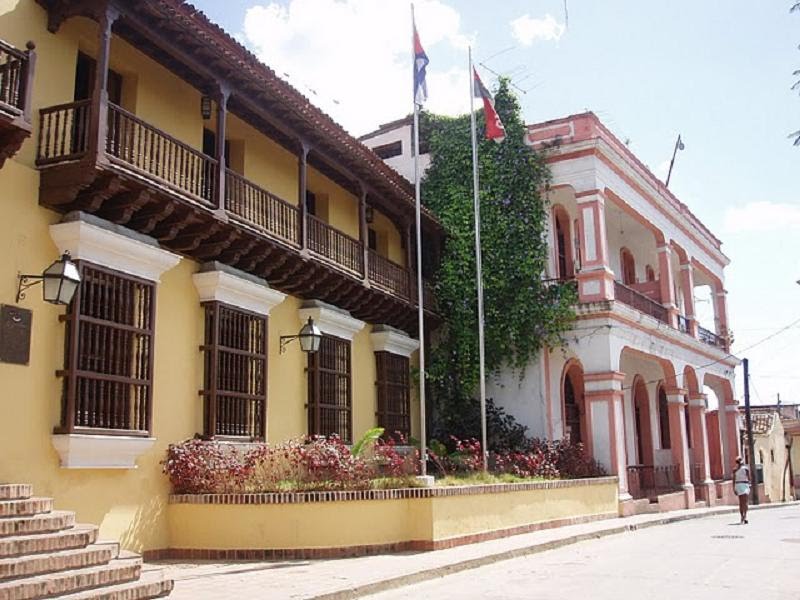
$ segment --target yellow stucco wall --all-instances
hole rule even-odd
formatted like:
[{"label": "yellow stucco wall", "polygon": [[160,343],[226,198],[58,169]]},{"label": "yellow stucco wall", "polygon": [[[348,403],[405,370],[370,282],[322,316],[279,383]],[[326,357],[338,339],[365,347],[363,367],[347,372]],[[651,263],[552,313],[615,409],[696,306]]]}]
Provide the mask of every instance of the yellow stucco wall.
[{"label": "yellow stucco wall", "polygon": [[[0,363],[0,481],[31,482],[38,495],[54,497],[58,509],[75,510],[79,521],[99,524],[102,538],[120,539],[125,547],[138,551],[168,546],[167,509],[168,483],[159,466],[168,444],[189,438],[202,430],[202,362],[203,316],[192,277],[199,265],[185,258],[178,266],[163,274],[157,292],[154,357],[153,422],[155,446],[137,460],[137,470],[62,470],[50,437],[60,418],[61,381],[55,372],[63,367],[64,325],[58,320],[65,310],[42,302],[40,288],[33,288],[19,305],[33,311],[31,359],[27,367]],[[96,24],[88,19],[71,18],[54,35],[46,31],[46,12],[33,0],[0,0],[0,38],[22,49],[29,39],[36,43],[37,61],[32,99],[34,134],[0,172],[0,304],[14,304],[18,272],[38,273],[58,256],[47,227],[61,216],[39,206],[39,174],[34,165],[39,109],[73,100],[75,66],[78,50],[96,56]],[[124,77],[123,105],[145,121],[200,150],[203,127],[214,128],[214,120],[203,122],[199,111],[200,92],[125,42],[113,36],[110,65]],[[300,327],[298,298],[289,297],[271,311],[269,323],[268,386],[268,440],[280,441],[307,433],[305,357],[296,342],[279,354],[279,336],[296,334]],[[229,138],[242,146],[241,166],[247,178],[292,203],[298,203],[298,158],[232,114],[228,123]],[[357,334],[352,345],[353,402],[353,433],[356,438],[375,424],[375,363],[368,325]],[[313,190],[328,195],[330,223],[356,238],[358,234],[357,199],[312,169],[308,177]],[[413,424],[418,432],[418,415]]]},{"label": "yellow stucco wall", "polygon": [[617,484],[612,478],[589,485],[576,485],[555,489],[543,489],[395,500],[345,501],[292,504],[232,505],[176,503],[168,505],[170,548],[191,549],[289,549],[342,547],[418,541],[433,542],[456,537],[487,533],[565,518],[614,516],[617,512]]},{"label": "yellow stucco wall", "polygon": [[604,484],[547,489],[538,489],[510,493],[497,493],[433,498],[433,536],[437,540],[476,534],[489,531],[513,528],[529,524],[589,515],[616,515],[618,508],[618,490],[612,481]]}]

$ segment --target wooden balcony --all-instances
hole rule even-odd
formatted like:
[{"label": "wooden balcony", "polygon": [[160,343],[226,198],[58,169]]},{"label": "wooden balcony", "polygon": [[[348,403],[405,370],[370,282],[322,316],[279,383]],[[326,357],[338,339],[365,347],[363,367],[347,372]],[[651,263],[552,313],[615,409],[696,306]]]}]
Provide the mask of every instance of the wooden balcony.
[{"label": "wooden balcony", "polygon": [[5,161],[17,152],[25,139],[31,135],[30,101],[35,61],[34,44],[28,41],[27,50],[19,50],[0,39],[0,169]]},{"label": "wooden balcony", "polygon": [[84,100],[41,109],[37,162],[42,171],[40,204],[62,212],[82,210],[156,238],[163,246],[201,261],[217,260],[267,279],[276,288],[299,297],[327,301],[350,311],[356,318],[393,325],[414,333],[416,318],[415,304],[409,293],[409,270],[372,251],[365,253],[363,243],[309,214],[304,221],[299,208],[227,168],[222,176],[217,161],[147,123],[118,106],[109,103],[105,117],[99,118],[92,102]]},{"label": "wooden balcony", "polygon": [[619,301],[664,323],[669,324],[669,317],[667,309],[664,306],[645,295],[615,280],[615,300]]}]

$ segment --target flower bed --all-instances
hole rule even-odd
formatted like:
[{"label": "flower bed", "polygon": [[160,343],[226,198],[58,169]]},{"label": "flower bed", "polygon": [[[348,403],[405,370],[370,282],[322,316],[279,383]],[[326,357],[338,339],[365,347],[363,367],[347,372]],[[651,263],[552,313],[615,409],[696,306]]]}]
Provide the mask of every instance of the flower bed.
[{"label": "flower bed", "polygon": [[[291,440],[278,445],[254,444],[243,447],[231,444],[198,440],[189,440],[169,447],[168,455],[163,464],[175,494],[215,494],[392,489],[416,487],[420,452],[403,440],[382,439],[383,430],[373,429],[351,448],[336,437],[313,437]],[[585,457],[582,447],[561,442],[545,442],[533,440],[524,451],[493,452],[489,454],[490,472],[505,481],[517,481],[565,478],[592,477],[603,475],[602,469]],[[451,451],[443,444],[432,442],[428,457],[430,471],[440,476],[469,478],[483,471],[481,444],[475,440],[464,441],[451,438]],[[483,479],[476,482],[482,484],[492,481]]]}]

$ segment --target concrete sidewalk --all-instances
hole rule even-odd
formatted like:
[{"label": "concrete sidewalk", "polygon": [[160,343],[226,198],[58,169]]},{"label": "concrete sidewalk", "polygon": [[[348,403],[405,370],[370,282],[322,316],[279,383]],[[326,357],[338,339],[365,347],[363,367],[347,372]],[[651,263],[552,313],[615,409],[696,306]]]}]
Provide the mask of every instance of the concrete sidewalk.
[{"label": "concrete sidewalk", "polygon": [[[732,514],[738,523],[738,508],[725,506],[708,509],[694,509],[613,519],[540,531],[438,551],[371,556],[334,560],[249,562],[195,562],[163,561],[144,566],[148,568],[166,568],[166,576],[176,580],[172,600],[194,600],[232,598],[240,599],[261,598],[336,600],[354,598],[436,578],[500,561],[545,551],[582,541],[690,519],[723,514]],[[800,503],[770,504],[750,508],[755,511]]]}]

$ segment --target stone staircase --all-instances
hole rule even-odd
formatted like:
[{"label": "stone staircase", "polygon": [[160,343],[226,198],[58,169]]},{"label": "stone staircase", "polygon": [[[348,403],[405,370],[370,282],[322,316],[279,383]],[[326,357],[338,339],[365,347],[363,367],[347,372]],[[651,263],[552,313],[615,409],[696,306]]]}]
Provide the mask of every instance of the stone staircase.
[{"label": "stone staircase", "polygon": [[60,598],[66,600],[141,600],[168,596],[172,589],[174,581],[164,579],[160,572],[142,572],[142,559],[137,555],[122,551],[117,543],[97,541],[98,527],[90,525],[76,525],[74,512],[54,511],[52,499],[32,497],[32,486],[24,484],[0,484],[0,600],[28,600],[48,598]]}]

